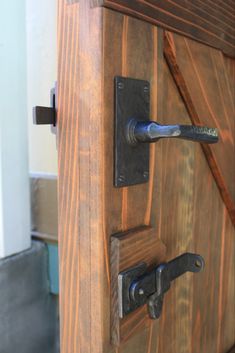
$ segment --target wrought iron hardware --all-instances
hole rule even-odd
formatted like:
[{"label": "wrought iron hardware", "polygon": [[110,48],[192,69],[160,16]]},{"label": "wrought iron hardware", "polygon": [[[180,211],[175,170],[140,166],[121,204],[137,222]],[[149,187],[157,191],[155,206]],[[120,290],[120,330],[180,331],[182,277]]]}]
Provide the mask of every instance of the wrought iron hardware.
[{"label": "wrought iron hardware", "polygon": [[39,125],[52,125],[52,127],[55,127],[56,125],[56,108],[57,104],[56,99],[56,86],[55,84],[55,88],[52,88],[50,94],[51,107],[37,106],[36,105],[33,109],[33,120],[34,124]]},{"label": "wrought iron hardware", "polygon": [[217,129],[213,128],[204,127],[191,125],[161,125],[155,122],[151,121],[147,122],[143,122],[132,119],[129,123],[126,134],[127,134],[127,139],[129,143],[134,145],[141,142],[144,143],[148,142],[150,143],[157,142],[161,138],[178,138],[183,139],[210,144],[218,142],[218,136]]},{"label": "wrought iron hardware", "polygon": [[172,282],[180,276],[187,272],[199,272],[203,270],[205,265],[204,260],[200,255],[189,253],[185,253],[178,257],[167,263],[160,264],[150,271],[147,270],[147,266],[144,262],[136,266],[120,273],[118,279],[119,301],[119,316],[122,318],[135,310],[145,304],[147,304],[150,318],[155,319],[160,317],[162,310],[164,295],[170,288]]},{"label": "wrought iron hardware", "polygon": [[148,81],[122,77],[119,76],[115,78],[115,147],[114,152],[115,156],[114,185],[118,187],[128,186],[147,182],[149,178],[149,143],[155,142],[162,138],[179,138],[204,143],[214,143],[218,142],[218,134],[217,129],[199,126],[187,125],[162,125],[150,120],[150,85]]}]

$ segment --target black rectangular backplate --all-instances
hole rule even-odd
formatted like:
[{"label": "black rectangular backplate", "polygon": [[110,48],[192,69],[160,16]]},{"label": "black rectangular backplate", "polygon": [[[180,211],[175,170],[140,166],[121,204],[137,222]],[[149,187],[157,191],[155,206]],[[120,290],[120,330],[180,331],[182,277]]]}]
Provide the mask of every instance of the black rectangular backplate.
[{"label": "black rectangular backplate", "polygon": [[136,119],[139,121],[149,121],[150,107],[150,84],[148,81],[118,76],[115,79],[115,133],[114,156],[114,186],[119,187],[129,186],[147,182],[149,179],[149,144],[141,143],[134,145],[129,144],[126,137],[126,133],[129,121],[132,119]]},{"label": "black rectangular backplate", "polygon": [[130,297],[130,292],[129,294],[131,283],[132,283],[139,277],[144,274],[148,266],[144,263],[140,263],[134,267],[120,273],[118,277],[118,293],[119,313],[119,317],[122,318],[134,311],[140,306],[145,303],[142,303],[139,305],[132,301]]}]

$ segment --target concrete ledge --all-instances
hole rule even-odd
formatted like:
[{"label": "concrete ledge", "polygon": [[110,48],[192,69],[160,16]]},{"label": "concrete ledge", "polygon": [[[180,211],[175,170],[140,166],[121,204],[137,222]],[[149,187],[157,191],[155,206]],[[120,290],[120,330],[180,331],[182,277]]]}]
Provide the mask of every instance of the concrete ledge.
[{"label": "concrete ledge", "polygon": [[58,308],[57,297],[50,295],[48,275],[48,254],[46,246],[40,242],[33,242],[31,249],[14,256],[0,260],[0,352],[3,353],[58,353]]}]

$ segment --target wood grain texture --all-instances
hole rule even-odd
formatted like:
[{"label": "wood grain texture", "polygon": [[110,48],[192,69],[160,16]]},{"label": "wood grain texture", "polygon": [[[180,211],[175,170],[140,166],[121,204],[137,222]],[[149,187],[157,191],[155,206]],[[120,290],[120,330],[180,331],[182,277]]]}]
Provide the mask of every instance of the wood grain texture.
[{"label": "wood grain texture", "polygon": [[[205,258],[206,267],[203,273],[193,276],[189,274],[175,281],[166,296],[162,316],[159,321],[158,336],[158,353],[174,353],[227,352],[235,340],[234,297],[235,272],[234,259],[235,231],[221,198],[217,187],[206,160],[199,145],[182,141],[159,141],[162,146],[162,161],[158,168],[158,177],[162,182],[161,187],[163,191],[161,201],[161,238],[167,248],[167,259],[173,258],[182,252],[191,251],[200,254]],[[177,122],[189,124],[190,118],[185,106],[167,66],[164,65],[164,111],[162,123],[173,123]]]},{"label": "wood grain texture", "polygon": [[169,30],[174,31],[221,50],[231,57],[235,57],[235,30],[234,26],[235,14],[235,6],[234,2],[231,3],[227,0],[222,2],[219,0],[214,1],[208,0],[204,1],[200,0],[172,0],[168,1],[162,0],[98,0],[91,0],[92,6],[104,6],[141,19]]},{"label": "wood grain texture", "polygon": [[104,296],[102,283],[105,275],[105,269],[103,239],[103,200],[102,196],[103,184],[103,160],[104,156],[103,147],[102,110],[102,82],[103,78],[102,59],[102,10],[98,8],[91,11],[89,4],[86,0],[80,0],[78,4],[67,5],[65,0],[60,0],[59,4],[58,69],[58,134],[59,174],[58,178],[59,198],[59,245],[60,267],[60,307],[61,329],[61,352],[92,352],[103,353],[103,338],[101,320],[103,316],[102,304]]},{"label": "wood grain texture", "polygon": [[172,74],[186,106],[193,124],[212,126],[218,128],[220,139],[219,143],[215,146],[203,144],[201,145],[224,202],[227,208],[234,226],[235,224],[235,163],[234,159],[235,147],[235,126],[234,91],[235,83],[234,74],[229,74],[228,70],[232,70],[229,64],[220,52],[209,48],[205,46],[191,41],[185,38],[167,32],[165,36],[164,47],[164,54]]},{"label": "wood grain texture", "polygon": [[[184,252],[195,252],[193,242],[194,234],[192,231],[193,226],[194,204],[194,192],[193,194],[194,182],[195,145],[186,141],[178,141],[173,139],[169,140],[159,141],[162,149],[162,159],[160,164],[158,164],[158,179],[161,179],[161,186],[162,190],[161,199],[161,225],[160,230],[161,238],[167,245],[167,260],[172,259]],[[191,346],[192,318],[191,313],[192,307],[193,285],[193,275],[187,274],[173,283],[170,291],[166,294],[163,309],[163,314],[159,321],[158,344],[158,352],[171,353],[175,352],[186,353],[191,352]],[[163,68],[163,84],[162,88],[163,102],[163,114],[162,118],[159,122],[165,124],[172,124],[176,123],[189,124],[189,119],[188,114],[166,65],[166,63]],[[167,336],[165,333],[167,329]]]},{"label": "wood grain texture", "polygon": [[[157,90],[163,59],[162,45],[163,39],[162,31],[151,25],[109,10],[104,10],[104,68],[104,93],[105,101],[103,118],[104,116],[105,146],[105,217],[104,222],[106,229],[106,238],[105,240],[107,256],[107,281],[105,290],[106,296],[105,310],[110,313],[110,271],[109,267],[110,261],[110,238],[112,234],[126,231],[141,226],[150,224],[150,217],[152,212],[155,214],[154,222],[151,224],[155,231],[157,239],[159,236],[158,227],[157,208],[153,209],[153,189],[156,189],[158,180],[155,174],[155,146],[151,147],[150,178],[150,183],[119,189],[113,188],[113,169],[109,167],[113,165],[113,139],[109,137],[113,135],[113,129],[114,125],[113,116],[113,109],[114,105],[113,96],[113,80],[115,75],[130,76],[134,78],[147,79],[151,82],[152,88],[154,93],[151,98],[151,103],[152,115],[156,117],[161,114],[158,103],[159,95]],[[128,340],[120,345],[118,352],[121,353],[130,351],[141,352],[148,346],[150,332],[153,332],[153,347],[155,342],[156,330],[152,331],[152,324],[144,325],[133,325],[133,329]],[[107,342],[110,342],[110,323],[108,316],[105,323],[105,330],[107,337]],[[143,319],[143,311],[139,313],[141,319]],[[110,347],[106,347],[108,352]],[[127,328],[131,326],[128,324]]]},{"label": "wood grain texture", "polygon": [[[152,200],[152,189],[157,182],[154,165],[151,164],[151,183],[124,189],[113,188],[113,87],[115,75],[129,75],[140,78],[146,77],[152,84],[155,94],[152,99],[152,105],[157,116],[157,99],[158,61],[164,60],[162,50],[160,54],[162,60],[158,60],[158,48],[163,39],[162,32],[153,26],[104,9],[90,9],[86,0],[76,4],[68,5],[61,0],[59,10],[59,71],[58,84],[59,178],[59,238],[60,260],[60,283],[61,347],[62,352],[78,352],[85,353],[114,352],[110,336],[110,255],[110,238],[112,234],[150,223],[150,215]],[[148,344],[150,328],[146,327],[143,331],[136,327],[140,341],[137,352],[141,352]],[[137,344],[136,338],[131,338],[119,350],[125,352],[127,345],[132,352]],[[155,146],[150,153],[154,154]],[[157,235],[159,229],[155,228]]]},{"label": "wood grain texture", "polygon": [[[235,294],[234,287],[235,270],[234,263],[234,239],[235,235],[234,228],[229,218],[225,207],[216,191],[216,186],[205,161],[199,153],[196,153],[195,184],[195,205],[200,205],[200,207],[195,208],[194,233],[198,235],[194,239],[196,251],[204,256],[206,263],[206,268],[199,283],[199,278],[194,277],[193,308],[193,324],[192,345],[196,352],[206,351],[225,352],[232,346],[235,340],[235,320],[234,313],[235,307],[233,298]],[[202,293],[208,293],[208,297],[204,298]],[[205,178],[199,178],[203,171]],[[209,195],[202,199],[201,195]],[[211,339],[204,339],[209,336]]]},{"label": "wood grain texture", "polygon": [[[61,353],[195,353],[208,352],[223,353],[233,346],[235,339],[233,330],[234,324],[233,306],[234,290],[234,229],[206,160],[199,145],[187,141],[165,140],[151,146],[150,167],[150,180],[148,184],[119,189],[113,188],[113,80],[116,74],[149,80],[151,84],[151,116],[161,123],[191,123],[191,118],[184,101],[163,58],[163,31],[149,23],[107,9],[91,8],[89,2],[85,0],[69,5],[63,0],[59,0],[58,73],[58,98],[59,210],[60,290]],[[140,226],[152,227],[156,240],[156,245],[160,238],[167,247],[167,261],[185,251],[197,252],[205,257],[207,266],[204,273],[196,275],[188,274],[175,282],[165,298],[162,318],[155,322],[149,320],[143,326],[143,308],[134,315],[131,323],[124,320],[121,334],[126,336],[118,348],[111,345],[111,295],[110,250],[111,236],[115,233],[121,233]],[[229,79],[224,83],[224,71],[218,75],[218,83],[230,87],[231,95],[234,90],[232,75],[234,68],[232,58],[224,61]],[[235,138],[227,133],[224,143],[232,148]],[[183,74],[187,84],[194,68]],[[194,50],[201,51],[201,45],[193,42]],[[227,164],[222,171],[226,174],[232,165]],[[215,125],[213,117],[210,113],[208,123]],[[178,43],[177,62],[181,50]],[[196,100],[195,109],[201,103]],[[130,257],[130,264],[136,258]],[[229,180],[227,186],[231,187]]]},{"label": "wood grain texture", "polygon": [[146,307],[142,308],[122,319],[119,318],[118,295],[118,277],[119,273],[139,263],[145,262],[147,266],[160,264],[166,260],[166,249],[161,240],[157,239],[158,234],[155,230],[149,227],[139,227],[139,228],[118,234],[112,236],[111,241],[110,257],[111,269],[111,291],[112,295],[111,308],[111,338],[113,343],[118,346],[136,332],[136,327],[139,328],[144,326],[149,328],[150,320],[147,312]]}]

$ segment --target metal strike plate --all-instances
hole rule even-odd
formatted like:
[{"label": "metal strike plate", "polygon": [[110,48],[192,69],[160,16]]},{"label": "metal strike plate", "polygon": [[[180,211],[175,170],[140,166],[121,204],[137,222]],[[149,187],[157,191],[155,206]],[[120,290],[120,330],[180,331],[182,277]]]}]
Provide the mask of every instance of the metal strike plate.
[{"label": "metal strike plate", "polygon": [[139,121],[149,121],[150,117],[150,85],[148,81],[117,76],[114,83],[115,87],[115,132],[114,155],[114,183],[115,187],[121,187],[144,183],[149,180],[149,144],[141,144],[133,145],[129,144],[126,136],[128,124],[132,119],[136,119]]},{"label": "metal strike plate", "polygon": [[51,89],[50,94],[50,107],[41,106],[37,106],[33,107],[33,121],[35,125],[50,125],[52,126],[52,130],[53,134],[55,131],[57,116],[57,83],[55,83],[55,87]]}]

